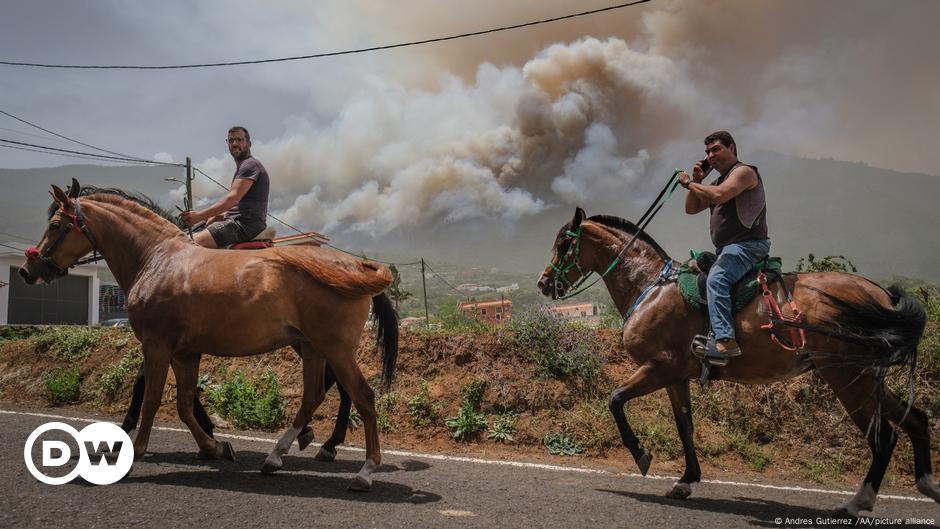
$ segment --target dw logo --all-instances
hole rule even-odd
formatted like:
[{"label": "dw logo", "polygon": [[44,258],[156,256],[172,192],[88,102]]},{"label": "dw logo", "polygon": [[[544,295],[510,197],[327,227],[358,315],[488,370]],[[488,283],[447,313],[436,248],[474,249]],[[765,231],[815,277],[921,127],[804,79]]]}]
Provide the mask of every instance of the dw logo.
[{"label": "dw logo", "polygon": [[[79,432],[70,425],[59,422],[51,422],[42,425],[33,431],[27,439],[24,450],[24,457],[27,468],[37,480],[50,485],[58,485],[68,483],[79,475],[90,483],[101,485],[111,484],[123,478],[129,471],[133,463],[134,450],[129,436],[117,425],[105,422],[99,422],[88,425]],[[34,463],[32,452],[34,444],[41,435],[52,430],[59,430],[67,433],[73,437],[79,448],[79,456],[77,466],[64,476],[51,477],[43,473]],[[60,440],[43,440],[41,447],[41,466],[46,468],[61,467],[68,463],[72,457],[70,445]],[[93,463],[92,458],[99,460]]]}]

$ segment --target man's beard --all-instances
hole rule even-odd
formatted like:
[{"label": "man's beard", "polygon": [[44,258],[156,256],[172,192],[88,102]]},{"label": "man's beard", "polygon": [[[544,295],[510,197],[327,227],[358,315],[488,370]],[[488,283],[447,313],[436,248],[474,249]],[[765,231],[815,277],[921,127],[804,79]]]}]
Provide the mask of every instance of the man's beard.
[{"label": "man's beard", "polygon": [[250,152],[251,151],[247,149],[243,151],[238,155],[233,154],[233,159],[237,162],[241,162],[250,157],[251,156]]}]

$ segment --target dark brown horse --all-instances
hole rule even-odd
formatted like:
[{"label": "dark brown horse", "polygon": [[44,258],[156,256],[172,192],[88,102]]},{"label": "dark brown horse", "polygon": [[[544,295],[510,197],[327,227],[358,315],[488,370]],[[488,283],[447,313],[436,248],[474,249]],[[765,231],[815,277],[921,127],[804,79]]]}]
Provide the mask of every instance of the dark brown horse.
[{"label": "dark brown horse", "polygon": [[177,408],[181,419],[188,426],[202,452],[213,457],[234,457],[230,445],[208,436],[192,415],[199,362],[202,354],[233,357],[254,355],[291,345],[302,358],[304,387],[302,403],[292,423],[267,458],[262,471],[273,472],[281,468],[283,456],[324,398],[324,367],[328,361],[339,383],[348,392],[364,422],[367,460],[349,488],[367,491],[381,459],[373,393],[353,358],[371,306],[379,321],[377,342],[384,350],[383,367],[386,383],[391,381],[397,349],[397,317],[384,291],[391,282],[391,271],[376,263],[359,260],[334,251],[314,246],[277,247],[252,252],[208,249],[196,245],[169,221],[138,204],[115,195],[102,193],[79,197],[80,186],[74,179],[69,194],[53,185],[55,208],[39,246],[27,251],[27,261],[19,272],[27,283],[54,280],[85,255],[95,250],[103,256],[121,288],[127,292],[129,321],[143,348],[146,385],[140,426],[134,440],[135,459],[145,454],[156,411],[160,404],[168,368],[172,365],[177,381]]},{"label": "dark brown horse", "polygon": [[[940,489],[932,476],[928,419],[923,411],[906,403],[884,385],[885,374],[891,366],[915,367],[917,346],[927,318],[921,305],[895,287],[887,291],[863,277],[844,273],[784,274],[783,279],[806,318],[806,342],[804,354],[793,353],[772,342],[768,331],[760,327],[770,319],[758,296],[736,316],[736,335],[744,354],[721,369],[720,379],[746,384],[765,384],[785,380],[812,369],[829,384],[855,424],[865,433],[874,458],[858,494],[840,509],[853,516],[872,509],[897,439],[893,425],[907,433],[913,445],[917,490],[940,503]],[[625,384],[613,391],[609,404],[623,442],[645,476],[649,468],[652,454],[642,448],[623,411],[628,400],[665,388],[669,396],[685,455],[686,469],[666,496],[686,499],[691,493],[691,484],[700,480],[700,470],[694,446],[689,381],[700,373],[700,363],[690,352],[691,339],[707,327],[707,316],[692,309],[685,301],[674,279],[653,287],[625,322],[622,337],[626,351],[639,367]],[[554,242],[552,259],[537,283],[544,295],[563,296],[583,274],[606,272],[629,240],[637,237],[603,279],[621,315],[627,314],[643,290],[656,282],[670,258],[654,240],[631,223],[612,216],[586,217],[583,209],[577,207],[573,220],[561,229]],[[770,287],[782,306],[785,300],[779,282]]]}]

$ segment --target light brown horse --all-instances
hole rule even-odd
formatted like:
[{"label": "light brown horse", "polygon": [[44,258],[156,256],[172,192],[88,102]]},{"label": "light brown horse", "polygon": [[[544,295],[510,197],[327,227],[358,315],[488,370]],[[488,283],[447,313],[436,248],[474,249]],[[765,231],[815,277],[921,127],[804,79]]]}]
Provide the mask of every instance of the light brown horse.
[{"label": "light brown horse", "polygon": [[[720,369],[720,379],[746,384],[766,384],[787,379],[814,369],[831,387],[855,424],[863,431],[874,457],[859,493],[840,509],[852,516],[872,509],[897,438],[892,424],[907,432],[913,446],[917,490],[940,503],[940,490],[932,476],[927,415],[915,406],[909,406],[883,384],[888,368],[899,365],[913,369],[926,318],[922,305],[894,288],[887,290],[862,277],[844,273],[784,274],[784,280],[806,318],[806,349],[801,356],[772,342],[768,331],[760,327],[770,319],[758,296],[736,316],[736,336],[744,354]],[[689,380],[699,375],[700,363],[690,352],[691,339],[707,327],[707,316],[692,309],[685,301],[674,279],[653,287],[625,322],[621,339],[629,356],[640,366],[626,383],[612,392],[609,404],[623,442],[645,476],[652,457],[642,446],[628,423],[623,407],[630,400],[665,388],[669,396],[684,451],[686,470],[666,496],[681,499],[691,495],[691,484],[700,480],[700,470],[694,446]],[[561,228],[554,242],[552,258],[537,284],[544,295],[564,296],[583,274],[605,272],[637,230],[636,225],[612,216],[588,217],[577,207],[573,220]],[[626,315],[644,289],[655,283],[670,258],[650,236],[642,232],[603,279],[621,315]],[[782,306],[785,299],[778,282],[770,287]]]},{"label": "light brown horse", "polygon": [[383,370],[388,384],[393,374],[398,334],[397,317],[384,290],[391,284],[392,275],[386,267],[316,246],[276,247],[252,252],[209,249],[198,246],[169,221],[140,205],[115,194],[99,193],[79,197],[80,186],[74,179],[69,194],[53,185],[54,205],[50,209],[49,224],[38,247],[27,250],[27,261],[19,271],[26,283],[54,280],[93,249],[101,253],[122,289],[127,292],[129,322],[143,349],[146,380],[142,417],[134,442],[135,460],[144,455],[171,364],[177,381],[177,410],[203,453],[219,458],[235,459],[229,442],[218,442],[204,432],[193,416],[193,403],[201,354],[234,357],[254,355],[291,345],[302,358],[304,387],[302,402],[292,424],[266,459],[262,472],[269,473],[282,468],[282,457],[324,398],[324,371],[327,360],[340,384],[346,389],[363,420],[367,447],[365,463],[349,488],[368,491],[381,459],[373,393],[353,358],[372,304],[379,323],[377,343],[384,348]]}]

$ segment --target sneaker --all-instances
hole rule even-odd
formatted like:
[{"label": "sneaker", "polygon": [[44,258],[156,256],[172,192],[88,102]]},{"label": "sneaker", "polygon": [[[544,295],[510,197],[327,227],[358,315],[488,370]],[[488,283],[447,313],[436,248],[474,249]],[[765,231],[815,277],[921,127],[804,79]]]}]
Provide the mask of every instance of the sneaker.
[{"label": "sneaker", "polygon": [[717,351],[727,357],[733,357],[740,356],[742,352],[739,346],[734,338],[725,338],[717,341],[716,346]]}]

